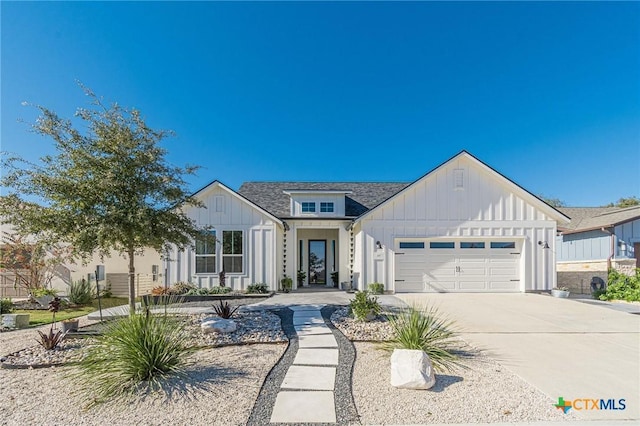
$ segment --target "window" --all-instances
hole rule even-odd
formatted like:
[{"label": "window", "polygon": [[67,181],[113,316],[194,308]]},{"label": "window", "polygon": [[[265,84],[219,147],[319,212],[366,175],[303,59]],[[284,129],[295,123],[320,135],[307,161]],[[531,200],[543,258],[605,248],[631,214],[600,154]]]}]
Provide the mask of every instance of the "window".
[{"label": "window", "polygon": [[243,273],[243,231],[223,231],[223,270],[227,273]]},{"label": "window", "polygon": [[399,248],[402,249],[424,249],[425,247],[425,243],[423,242],[400,242],[399,244]]},{"label": "window", "polygon": [[515,242],[491,242],[490,245],[491,249],[515,249]]},{"label": "window", "polygon": [[302,213],[311,213],[316,212],[316,206],[315,202],[302,202],[301,205],[301,209]]},{"label": "window", "polygon": [[334,212],[334,203],[332,202],[321,202],[320,205],[320,212],[326,212],[324,213],[330,212]]},{"label": "window", "polygon": [[460,248],[463,249],[484,249],[485,247],[485,243],[483,242],[461,242],[460,244]]},{"label": "window", "polygon": [[157,282],[158,281],[159,273],[159,265],[152,265],[152,280],[153,282]]},{"label": "window", "polygon": [[433,249],[451,249],[455,248],[455,243],[453,242],[430,242],[430,248]]},{"label": "window", "polygon": [[195,269],[196,273],[216,273],[216,261],[215,238],[216,236],[215,231],[210,231],[210,238],[196,240],[196,251],[195,258],[196,262]]}]

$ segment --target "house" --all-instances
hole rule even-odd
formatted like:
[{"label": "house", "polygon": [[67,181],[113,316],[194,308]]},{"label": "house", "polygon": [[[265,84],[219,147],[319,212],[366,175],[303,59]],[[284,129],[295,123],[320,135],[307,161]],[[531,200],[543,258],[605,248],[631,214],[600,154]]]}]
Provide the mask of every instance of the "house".
[{"label": "house", "polygon": [[[227,285],[237,289],[246,289],[249,284],[263,282],[276,291],[283,276],[292,277],[295,286],[334,286],[334,281],[363,290],[371,282],[383,283],[386,290],[394,292],[519,292],[548,290],[556,285],[554,250],[557,225],[569,223],[569,218],[468,153],[464,150],[412,183],[336,182],[246,182],[236,192],[216,180],[194,194],[207,208],[191,207],[185,213],[200,225],[210,226],[217,243],[196,242],[194,249],[169,251],[164,266],[168,282],[189,281],[203,288],[219,285],[219,272],[224,269]],[[298,271],[303,271],[305,278],[297,283]]]},{"label": "house", "polygon": [[[40,285],[54,289],[64,295],[68,294],[70,283],[84,279],[88,279],[94,286],[97,269],[100,288],[109,290],[114,296],[128,297],[128,259],[115,252],[103,257],[95,254],[85,262],[80,259],[66,259],[58,262],[54,261],[57,257],[55,250],[47,249],[43,258],[34,259],[29,252],[33,249],[35,241],[32,237],[20,238],[11,224],[7,223],[1,223],[2,238],[0,244],[0,251],[12,258],[14,250],[20,250],[24,252],[22,263],[14,262],[7,264],[3,255],[0,264],[0,298],[11,297],[26,297],[29,293],[27,282],[37,281]],[[162,264],[160,253],[152,249],[146,249],[144,253],[140,253],[135,256],[136,277],[136,287],[137,295],[148,294],[153,287],[164,285],[163,271],[159,269]],[[13,246],[13,251],[7,248]]]},{"label": "house", "polygon": [[571,221],[567,224],[559,226],[559,234],[556,239],[556,256],[559,285],[568,287],[574,292],[591,293],[590,283],[593,277],[600,277],[606,282],[608,269],[613,268],[630,275],[636,267],[640,267],[640,206],[626,208],[608,207],[570,208],[559,208],[565,215],[571,217]]}]

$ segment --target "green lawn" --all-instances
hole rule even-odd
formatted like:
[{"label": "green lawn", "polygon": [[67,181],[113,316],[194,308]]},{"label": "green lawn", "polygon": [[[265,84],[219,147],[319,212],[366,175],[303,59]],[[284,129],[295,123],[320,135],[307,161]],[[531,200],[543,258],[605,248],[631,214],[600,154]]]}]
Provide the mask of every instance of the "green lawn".
[{"label": "green lawn", "polygon": [[[80,307],[61,310],[56,313],[56,321],[83,316],[95,311],[98,310],[98,303],[97,299],[94,299],[91,306]],[[29,326],[37,326],[52,323],[52,312],[45,310],[15,310],[11,312],[14,313],[21,314],[19,313],[29,314]],[[101,299],[102,309],[129,304],[127,298],[114,298],[105,298]]]}]

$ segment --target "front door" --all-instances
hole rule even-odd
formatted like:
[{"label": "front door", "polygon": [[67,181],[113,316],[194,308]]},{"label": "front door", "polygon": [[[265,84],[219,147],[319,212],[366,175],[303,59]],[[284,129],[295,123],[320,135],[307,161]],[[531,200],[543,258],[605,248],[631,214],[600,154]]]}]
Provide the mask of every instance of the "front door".
[{"label": "front door", "polygon": [[309,268],[308,275],[310,284],[315,284],[326,285],[326,240],[309,240],[308,261]]},{"label": "front door", "polygon": [[640,243],[635,243],[634,246],[634,253],[636,260],[636,267],[639,268],[640,268]]}]

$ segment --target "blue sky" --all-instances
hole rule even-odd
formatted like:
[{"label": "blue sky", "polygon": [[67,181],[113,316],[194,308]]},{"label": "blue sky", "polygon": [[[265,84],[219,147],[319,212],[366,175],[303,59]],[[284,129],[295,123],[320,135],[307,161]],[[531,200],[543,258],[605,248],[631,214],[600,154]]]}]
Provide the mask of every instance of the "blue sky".
[{"label": "blue sky", "polygon": [[541,2],[273,3],[71,2],[1,2],[1,148],[34,160],[51,149],[51,141],[32,135],[19,119],[33,122],[37,111],[21,105],[23,101],[46,106],[69,118],[77,107],[87,107],[87,99],[74,82],[78,79],[107,100],[140,109],[151,127],[175,130],[177,137],[165,141],[171,163],[202,165],[197,177],[188,180],[193,191],[217,178],[236,190],[244,180],[413,181],[464,148],[533,193],[559,198],[574,206],[602,205],[640,192],[640,3],[576,2],[563,3]]}]

